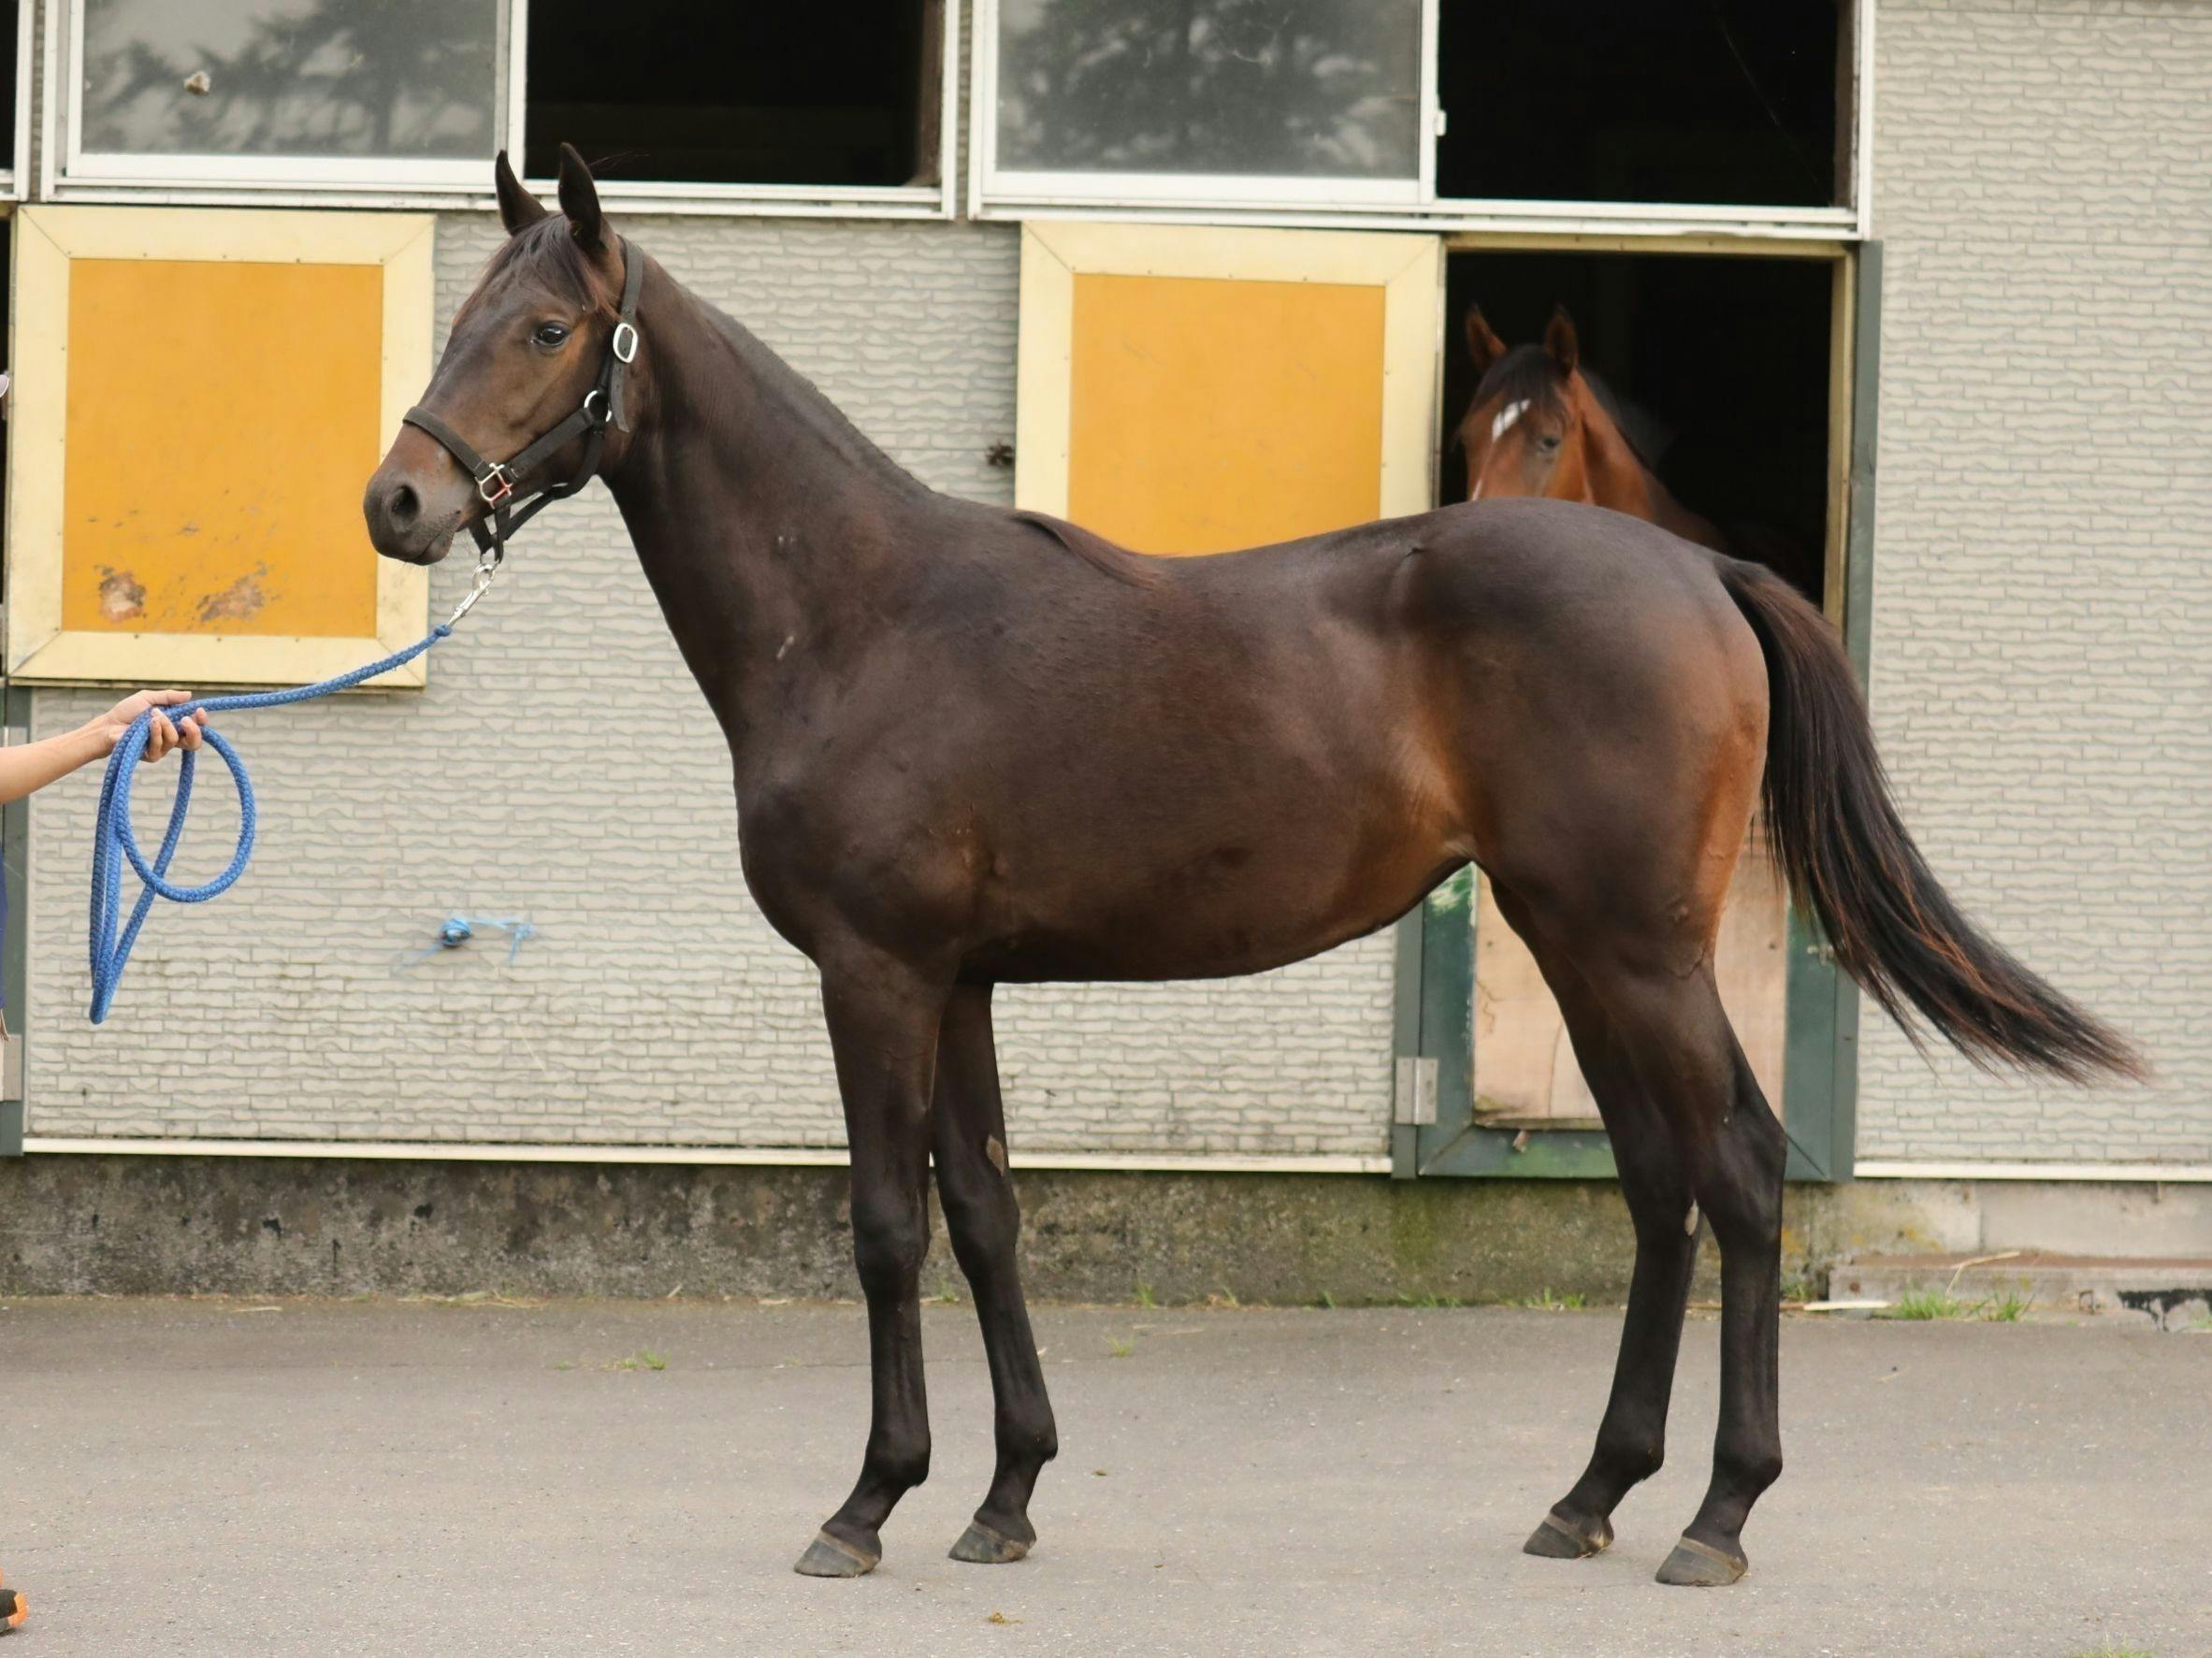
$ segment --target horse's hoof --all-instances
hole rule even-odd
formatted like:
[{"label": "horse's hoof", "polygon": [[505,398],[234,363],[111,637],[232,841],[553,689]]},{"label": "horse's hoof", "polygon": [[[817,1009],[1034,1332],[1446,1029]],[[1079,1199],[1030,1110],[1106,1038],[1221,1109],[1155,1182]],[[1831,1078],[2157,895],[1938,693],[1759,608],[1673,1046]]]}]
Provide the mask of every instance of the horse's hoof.
[{"label": "horse's hoof", "polygon": [[1587,1531],[1561,1517],[1555,1510],[1547,1514],[1524,1545],[1524,1553],[1545,1558],[1569,1560],[1586,1558],[1603,1551],[1614,1539],[1609,1521],[1599,1518],[1595,1532]]},{"label": "horse's hoof", "polygon": [[1026,1558],[1033,1543],[1011,1538],[978,1521],[973,1521],[949,1551],[949,1558],[965,1563],[991,1564],[1009,1564]]},{"label": "horse's hoof", "polygon": [[27,1603],[19,1591],[0,1589],[0,1631],[13,1630],[21,1626],[27,1615]]},{"label": "horse's hoof", "polygon": [[1684,1535],[1655,1576],[1659,1583],[1672,1586],[1720,1587],[1736,1583],[1749,1568],[1747,1559],[1720,1550]]},{"label": "horse's hoof", "polygon": [[819,1578],[855,1578],[871,1572],[880,1561],[880,1551],[867,1551],[823,1530],[794,1565],[794,1570],[802,1575]]}]

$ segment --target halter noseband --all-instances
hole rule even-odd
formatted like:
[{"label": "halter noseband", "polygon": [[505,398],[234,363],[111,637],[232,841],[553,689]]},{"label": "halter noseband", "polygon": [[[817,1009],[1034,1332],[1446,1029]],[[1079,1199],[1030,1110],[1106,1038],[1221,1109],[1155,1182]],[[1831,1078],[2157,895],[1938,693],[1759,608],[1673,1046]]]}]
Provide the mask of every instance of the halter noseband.
[{"label": "halter noseband", "polygon": [[[617,238],[626,267],[618,318],[599,379],[575,411],[505,463],[487,461],[443,420],[419,405],[405,412],[403,423],[419,428],[441,445],[470,476],[488,512],[468,526],[480,551],[478,591],[503,559],[505,540],[547,504],[579,492],[596,472],[609,425],[627,432],[630,429],[624,392],[627,372],[641,341],[635,319],[644,263],[623,238]],[[528,472],[581,433],[588,439],[582,463],[571,477],[531,492],[516,508],[516,491]]]}]

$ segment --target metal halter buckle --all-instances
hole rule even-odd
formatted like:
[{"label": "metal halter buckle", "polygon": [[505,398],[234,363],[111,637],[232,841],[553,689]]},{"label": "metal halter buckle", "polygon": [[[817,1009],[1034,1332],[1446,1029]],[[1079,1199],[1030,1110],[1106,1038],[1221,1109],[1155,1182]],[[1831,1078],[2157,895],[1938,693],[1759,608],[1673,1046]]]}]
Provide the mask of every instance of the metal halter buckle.
[{"label": "metal halter buckle", "polygon": [[495,543],[491,546],[480,550],[474,579],[471,585],[447,619],[446,625],[449,628],[460,622],[489,589],[503,560],[503,550]]},{"label": "metal halter buckle", "polygon": [[[607,395],[603,387],[595,386],[586,392],[582,406],[582,411],[587,423],[594,427],[603,428],[608,423],[608,415],[604,406],[607,401]],[[596,398],[602,406],[600,413],[594,415],[593,405]]]},{"label": "metal halter buckle", "polygon": [[497,507],[513,494],[514,477],[504,464],[495,463],[476,481],[480,497],[487,506]]},{"label": "metal halter buckle", "polygon": [[638,331],[631,323],[625,321],[618,323],[613,334],[611,344],[612,353],[616,359],[626,365],[634,360],[640,339]]}]

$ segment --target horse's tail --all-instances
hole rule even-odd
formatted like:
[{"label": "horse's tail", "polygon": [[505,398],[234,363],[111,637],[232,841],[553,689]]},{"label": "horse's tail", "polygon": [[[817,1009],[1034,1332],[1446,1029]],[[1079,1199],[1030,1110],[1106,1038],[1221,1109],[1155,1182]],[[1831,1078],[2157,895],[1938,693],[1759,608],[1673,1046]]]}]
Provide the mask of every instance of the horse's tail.
[{"label": "horse's tail", "polygon": [[1816,917],[1840,964],[1912,1034],[1911,1009],[1978,1065],[2008,1061],[2081,1082],[2102,1073],[2141,1077],[2144,1065],[2123,1036],[2072,1002],[1973,927],[1946,895],[1916,849],[1890,798],[1864,703],[1843,644],[1821,613],[1767,569],[1718,556],[1718,575],[1758,639],[1769,676],[1770,727],[1763,796],[1769,842],[1797,903]]}]

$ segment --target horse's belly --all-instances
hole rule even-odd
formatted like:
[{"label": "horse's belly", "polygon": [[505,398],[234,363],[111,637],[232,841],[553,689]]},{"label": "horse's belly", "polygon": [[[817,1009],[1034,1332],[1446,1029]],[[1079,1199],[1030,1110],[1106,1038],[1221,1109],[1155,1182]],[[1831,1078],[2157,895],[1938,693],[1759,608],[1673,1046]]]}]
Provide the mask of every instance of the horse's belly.
[{"label": "horse's belly", "polygon": [[1386,926],[1466,860],[1440,843],[1364,862],[1360,867],[1195,867],[1123,890],[1097,887],[1075,902],[1036,907],[970,952],[964,964],[969,976],[1003,982],[1107,980],[1144,981],[1226,977],[1263,972],[1306,959]]}]

